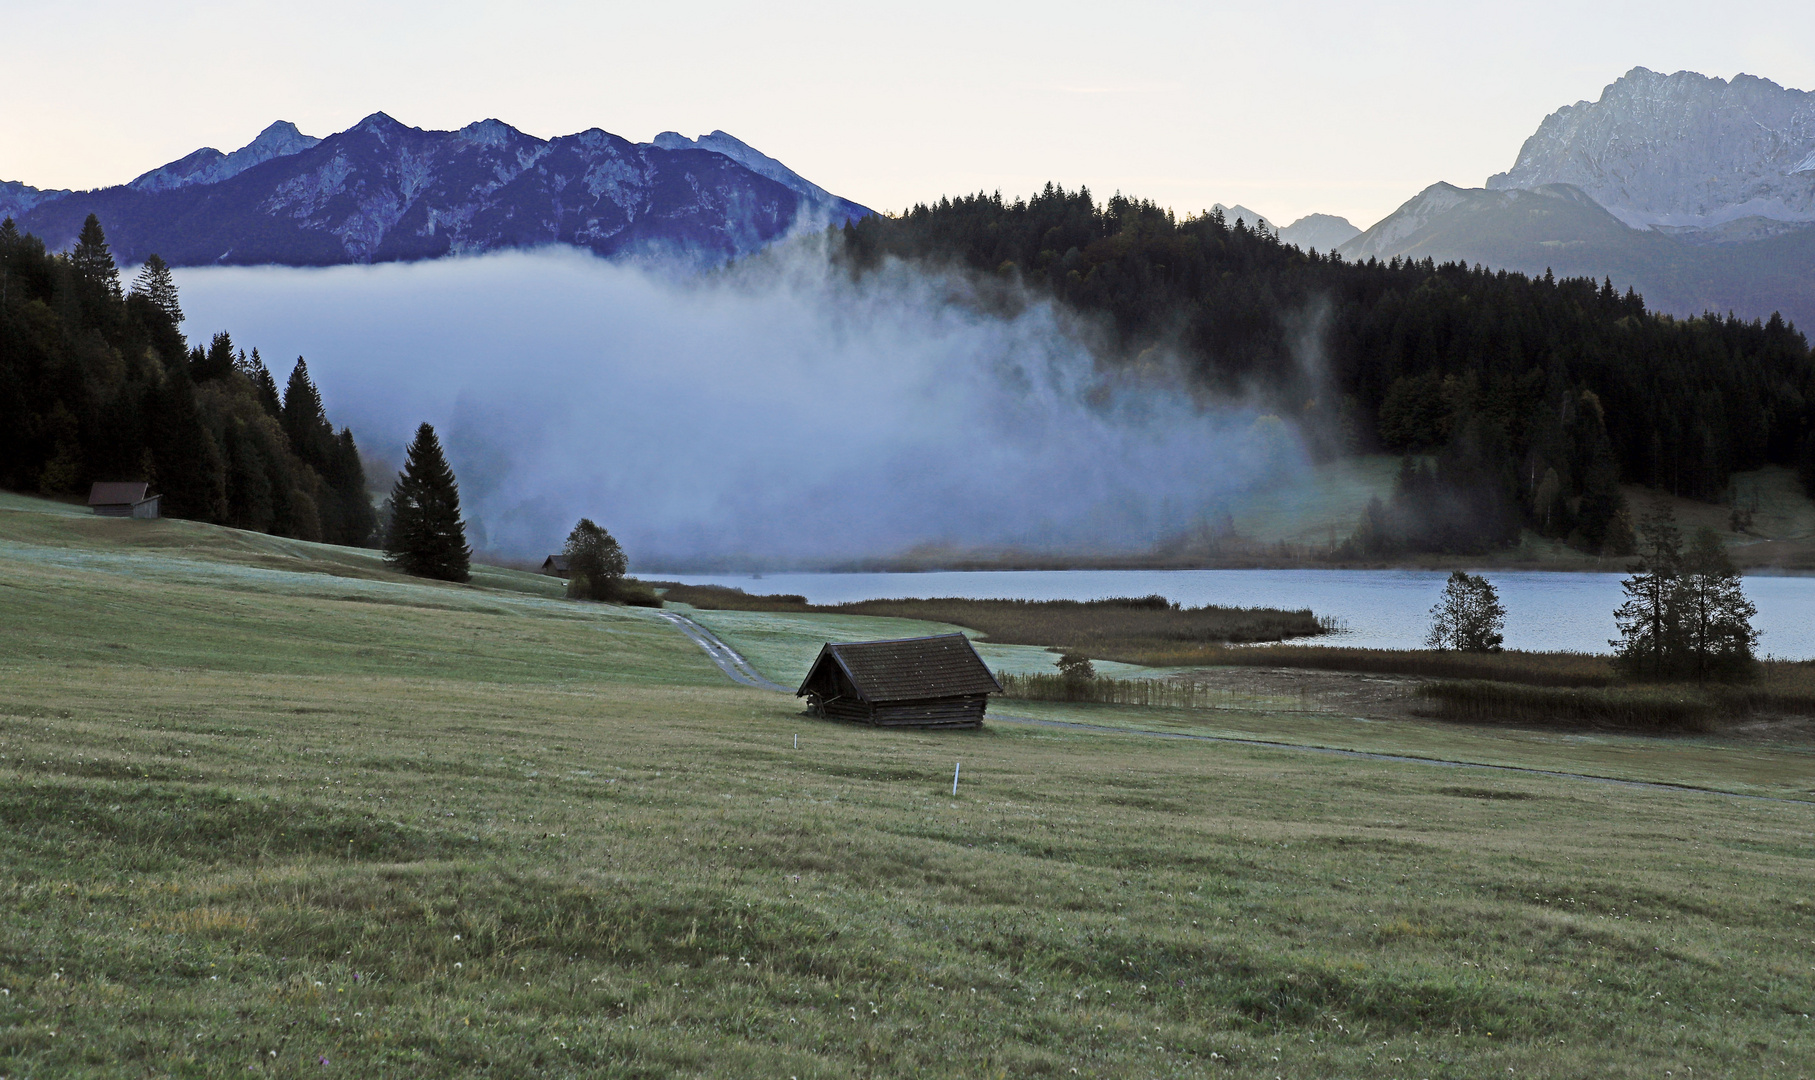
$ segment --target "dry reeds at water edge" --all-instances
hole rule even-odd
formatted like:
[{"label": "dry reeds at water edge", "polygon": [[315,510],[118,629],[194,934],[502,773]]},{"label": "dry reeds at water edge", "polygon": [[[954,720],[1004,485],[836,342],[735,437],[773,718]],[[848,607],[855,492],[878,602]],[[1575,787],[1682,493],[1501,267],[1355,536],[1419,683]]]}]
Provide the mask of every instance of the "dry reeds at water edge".
[{"label": "dry reeds at water edge", "polygon": [[1159,652],[1317,636],[1340,630],[1338,624],[1307,609],[1290,610],[1217,606],[1185,607],[1158,596],[1080,600],[971,599],[954,597],[878,599],[831,605],[814,605],[798,594],[753,595],[731,587],[654,582],[666,599],[706,610],[773,611],[895,617],[961,626],[983,633],[992,643],[1048,646],[1086,652],[1098,658],[1148,664],[1140,657]]},{"label": "dry reeds at water edge", "polygon": [[1154,667],[1217,666],[1283,668],[1456,679],[1477,679],[1545,686],[1613,686],[1621,681],[1605,655],[1569,652],[1522,652],[1478,653],[1425,649],[1394,650],[1280,643],[1151,652],[1144,661],[1126,660]]},{"label": "dry reeds at water edge", "polygon": [[[1414,714],[1467,723],[1519,725],[1556,728],[1605,728],[1644,734],[1710,733],[1725,724],[1760,715],[1815,715],[1815,665],[1774,661],[1763,664],[1759,680],[1747,686],[1649,683],[1616,686],[1551,686],[1482,679],[1425,680],[1407,688]],[[1057,674],[997,672],[1007,699],[1159,708],[1283,712],[1316,712],[1349,707],[1346,694],[1306,687],[1295,692],[1252,693],[1182,677],[1145,679],[1079,678]]]},{"label": "dry reeds at water edge", "polygon": [[1292,694],[1257,694],[1187,679],[1120,679],[1100,677],[1080,679],[1058,674],[996,672],[996,676],[1009,699],[1165,708],[1250,710],[1263,708],[1273,711],[1294,708],[1310,711],[1322,703],[1322,695],[1308,689]]},{"label": "dry reeds at water edge", "polygon": [[1714,730],[1722,717],[1750,711],[1742,697],[1698,687],[1651,685],[1628,687],[1569,687],[1537,686],[1476,680],[1430,682],[1418,686],[1414,692],[1441,718],[1476,723],[1574,724],[1646,732],[1702,732]]}]

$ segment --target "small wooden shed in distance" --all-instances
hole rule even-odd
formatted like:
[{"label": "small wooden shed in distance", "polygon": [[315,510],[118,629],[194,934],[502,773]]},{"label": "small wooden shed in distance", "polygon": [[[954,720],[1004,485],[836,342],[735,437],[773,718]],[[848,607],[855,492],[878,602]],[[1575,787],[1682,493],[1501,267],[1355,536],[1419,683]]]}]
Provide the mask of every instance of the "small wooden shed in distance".
[{"label": "small wooden shed in distance", "polygon": [[815,716],[889,726],[933,728],[976,728],[982,725],[988,695],[1003,689],[963,633],[927,637],[850,643],[825,643],[796,694],[808,698],[808,711]]},{"label": "small wooden shed in distance", "polygon": [[94,482],[87,502],[95,515],[154,519],[159,517],[161,496],[148,494],[149,485],[143,482]]},{"label": "small wooden shed in distance", "polygon": [[541,566],[541,574],[566,578],[570,576],[570,556],[558,553],[549,555]]}]

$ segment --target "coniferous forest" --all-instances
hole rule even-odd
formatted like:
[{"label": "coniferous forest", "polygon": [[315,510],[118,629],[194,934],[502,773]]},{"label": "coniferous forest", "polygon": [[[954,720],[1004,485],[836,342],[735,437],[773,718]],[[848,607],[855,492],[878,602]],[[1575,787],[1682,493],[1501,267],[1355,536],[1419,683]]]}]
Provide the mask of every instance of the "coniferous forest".
[{"label": "coniferous forest", "polygon": [[1725,498],[1732,474],[1771,464],[1800,465],[1815,478],[1815,363],[1804,335],[1777,316],[1764,322],[1717,316],[1681,319],[1648,311],[1640,295],[1588,279],[1554,279],[1426,261],[1353,262],[1283,244],[1272,233],[1214,213],[1182,219],[1152,203],[1116,196],[1106,201],[1051,185],[1028,201],[980,194],[850,223],[842,229],[841,257],[859,274],[888,256],[950,264],[1002,281],[1004,303],[1018,284],[1099,319],[1109,339],[1106,353],[1128,364],[1162,352],[1179,357],[1193,383],[1206,392],[1257,396],[1265,407],[1300,421],[1318,454],[1389,452],[1408,455],[1392,502],[1371,508],[1348,544],[1360,554],[1418,551],[1479,552],[1514,541],[1524,526],[1593,551],[1629,552],[1633,520],[1617,486],[1626,481],[1709,502]]},{"label": "coniferous forest", "polygon": [[309,540],[358,545],[372,543],[377,523],[351,430],[332,428],[301,357],[281,393],[255,348],[249,356],[223,332],[193,349],[179,330],[183,317],[171,272],[156,255],[150,256],[128,290],[123,286],[100,223],[91,214],[71,252],[49,253],[39,238],[19,232],[11,218],[0,224],[0,487],[55,496],[81,495],[93,481],[145,480],[162,496],[164,514]]}]

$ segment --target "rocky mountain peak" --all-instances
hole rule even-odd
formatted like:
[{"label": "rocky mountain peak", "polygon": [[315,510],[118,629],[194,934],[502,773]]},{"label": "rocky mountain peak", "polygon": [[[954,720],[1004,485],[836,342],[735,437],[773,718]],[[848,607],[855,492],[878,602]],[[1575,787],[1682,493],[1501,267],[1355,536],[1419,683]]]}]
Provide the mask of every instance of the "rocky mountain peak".
[{"label": "rocky mountain peak", "polygon": [[141,175],[126,185],[132,189],[145,192],[167,191],[198,184],[212,184],[226,180],[267,161],[301,152],[318,144],[322,140],[302,134],[292,122],[279,120],[269,125],[249,143],[228,155],[210,147],[204,147],[182,158]]},{"label": "rocky mountain peak", "polygon": [[1667,76],[1638,66],[1605,88],[1598,102],[1581,101],[1550,114],[1522,147],[1513,168],[1486,181],[1490,190],[1531,189],[1552,184],[1572,184],[1632,227],[1711,227],[1748,217],[1785,221],[1815,221],[1815,93],[1784,88],[1770,80],[1742,74],[1729,81],[1683,70]]}]

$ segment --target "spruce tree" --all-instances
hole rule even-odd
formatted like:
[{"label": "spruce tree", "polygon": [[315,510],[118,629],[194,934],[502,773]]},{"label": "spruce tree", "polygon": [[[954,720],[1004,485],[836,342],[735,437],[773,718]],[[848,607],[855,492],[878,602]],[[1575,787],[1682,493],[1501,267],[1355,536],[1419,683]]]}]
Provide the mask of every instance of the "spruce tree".
[{"label": "spruce tree", "polygon": [[156,253],[151,253],[134,281],[132,292],[145,297],[152,306],[166,315],[174,327],[185,319],[179,303],[177,287],[169,267]]},{"label": "spruce tree", "polygon": [[166,516],[213,522],[226,521],[228,511],[226,466],[198,405],[196,392],[185,368],[179,365],[171,367],[147,392],[148,446],[153,462],[154,476],[148,477],[163,496],[161,510]]},{"label": "spruce tree", "polygon": [[469,579],[470,550],[466,545],[460,512],[457,483],[432,426],[423,422],[408,449],[405,466],[392,489],[385,549],[388,558],[405,572],[417,576],[461,582]]},{"label": "spruce tree", "polygon": [[350,546],[368,546],[377,527],[377,517],[367,491],[366,478],[359,452],[350,429],[343,427],[334,443],[334,451],[327,480],[338,501],[337,514],[338,534],[329,538],[332,542]]},{"label": "spruce tree", "polygon": [[569,561],[569,597],[594,600],[613,600],[618,597],[620,584],[627,570],[627,559],[618,542],[603,528],[586,518],[581,518],[569,535],[563,550]]},{"label": "spruce tree", "polygon": [[121,292],[117,268],[97,215],[90,213],[85,221],[71,255],[73,268],[81,279],[113,301],[121,300]]},{"label": "spruce tree", "polygon": [[191,354],[190,373],[194,382],[199,384],[227,377],[238,365],[238,360],[230,334],[224,331],[214,334],[206,351],[197,350]]},{"label": "spruce tree", "polygon": [[280,397],[273,378],[268,369],[263,363],[257,348],[253,348],[251,356],[240,363],[241,371],[252,385],[255,397],[264,412],[274,419],[280,418],[282,409]]},{"label": "spruce tree", "polygon": [[319,392],[309,376],[305,360],[299,356],[286,385],[280,421],[297,456],[319,472],[325,472],[333,430],[326,418]]}]

